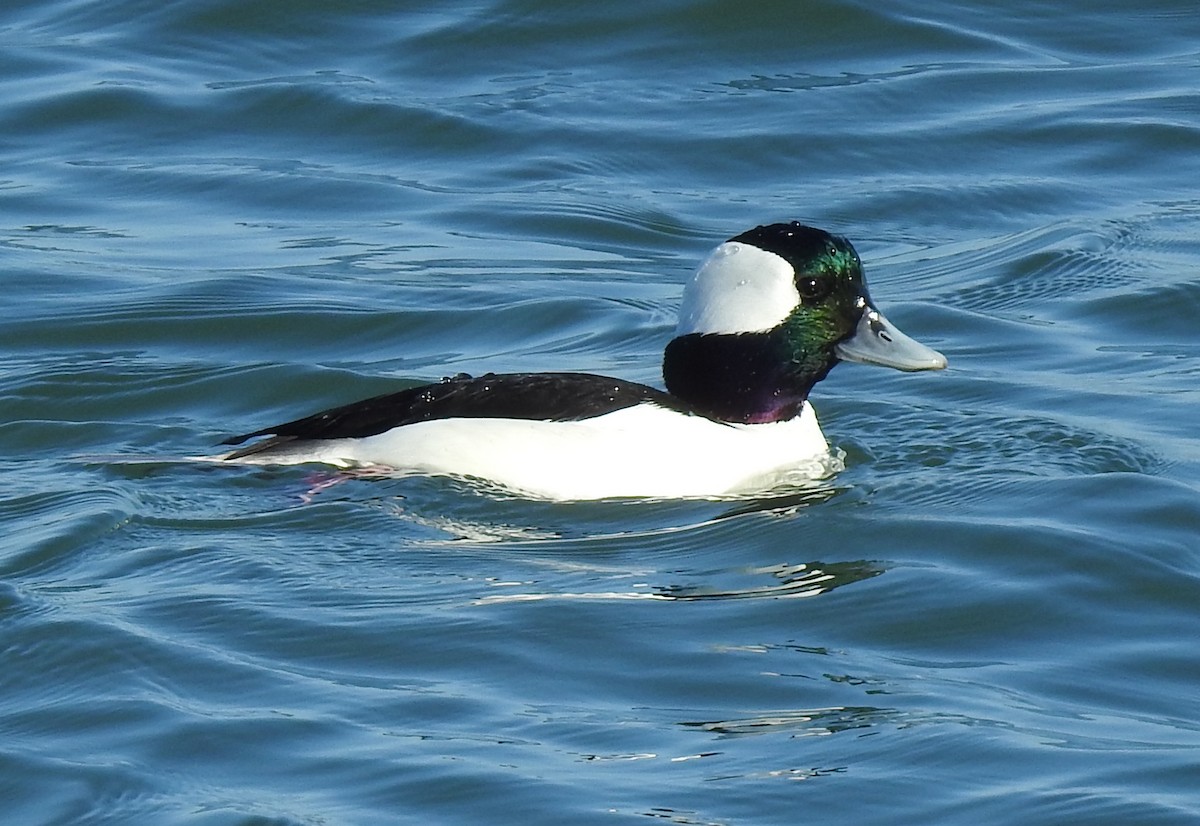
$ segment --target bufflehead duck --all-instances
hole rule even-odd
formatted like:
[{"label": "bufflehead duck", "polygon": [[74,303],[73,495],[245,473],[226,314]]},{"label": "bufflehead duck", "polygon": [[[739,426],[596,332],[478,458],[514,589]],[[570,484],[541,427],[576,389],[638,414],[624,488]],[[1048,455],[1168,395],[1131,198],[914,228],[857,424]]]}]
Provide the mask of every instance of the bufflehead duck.
[{"label": "bufflehead duck", "polygon": [[587,500],[613,497],[714,498],[758,493],[785,482],[826,476],[835,466],[807,395],[840,359],[885,366],[905,371],[940,370],[948,364],[941,354],[905,336],[880,313],[869,296],[858,254],[847,239],[795,222],[759,226],[718,245],[685,287],[676,335],[665,348],[663,370],[666,391],[620,379],[584,373],[535,373],[463,375],[346,405],[223,441],[234,446],[252,438],[268,437],[220,457],[227,461],[258,464],[324,463],[344,468],[387,469],[398,474],[443,475],[484,480],[523,495],[556,500]]}]

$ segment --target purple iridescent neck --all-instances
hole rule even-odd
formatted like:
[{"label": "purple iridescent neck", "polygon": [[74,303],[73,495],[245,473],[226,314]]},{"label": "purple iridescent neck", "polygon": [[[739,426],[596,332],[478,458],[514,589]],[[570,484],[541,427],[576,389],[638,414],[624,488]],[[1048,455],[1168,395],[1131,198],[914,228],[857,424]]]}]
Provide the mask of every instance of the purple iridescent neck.
[{"label": "purple iridescent neck", "polygon": [[824,376],[836,361],[831,355],[816,371],[800,370],[786,341],[777,333],[705,334],[694,333],[677,337],[668,344],[664,356],[664,379],[669,392],[706,416],[728,422],[759,424],[783,421],[799,416],[811,387]]}]

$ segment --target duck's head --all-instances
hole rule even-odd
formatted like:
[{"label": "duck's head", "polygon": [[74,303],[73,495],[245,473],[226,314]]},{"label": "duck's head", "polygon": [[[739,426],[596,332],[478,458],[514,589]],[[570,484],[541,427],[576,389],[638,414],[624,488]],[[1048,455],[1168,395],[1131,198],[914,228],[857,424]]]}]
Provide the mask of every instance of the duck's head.
[{"label": "duck's head", "polygon": [[903,334],[882,315],[869,296],[859,256],[847,239],[794,222],[756,227],[721,244],[701,266],[685,289],[676,336],[668,345],[664,359],[664,377],[669,391],[713,416],[730,421],[753,422],[777,421],[797,415],[812,385],[823,378],[840,359],[879,365],[906,371],[945,369],[946,357]]}]

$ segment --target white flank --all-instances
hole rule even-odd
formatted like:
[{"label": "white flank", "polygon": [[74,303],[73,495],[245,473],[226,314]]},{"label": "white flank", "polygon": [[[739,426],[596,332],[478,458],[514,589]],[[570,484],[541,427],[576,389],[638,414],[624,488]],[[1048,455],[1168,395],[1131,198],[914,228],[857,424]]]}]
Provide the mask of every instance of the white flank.
[{"label": "white flank", "polygon": [[713,498],[761,492],[783,483],[825,477],[831,470],[829,450],[811,405],[806,403],[802,415],[786,422],[749,425],[723,424],[646,404],[580,422],[549,422],[503,419],[446,419],[407,425],[373,437],[296,443],[235,461],[248,464],[289,464],[319,462],[345,467],[386,466],[398,472],[485,479],[526,495],[555,500],[585,500],[616,497]]},{"label": "white flank", "polygon": [[786,318],[799,303],[800,298],[795,285],[793,266],[780,256],[745,243],[729,241],[718,246],[698,270],[685,288],[676,334],[762,332],[774,328]]}]

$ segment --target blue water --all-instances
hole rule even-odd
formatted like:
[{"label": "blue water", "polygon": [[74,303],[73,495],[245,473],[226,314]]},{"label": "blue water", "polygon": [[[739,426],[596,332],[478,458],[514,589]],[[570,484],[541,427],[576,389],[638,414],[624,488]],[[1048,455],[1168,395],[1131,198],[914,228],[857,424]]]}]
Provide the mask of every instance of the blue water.
[{"label": "blue water", "polygon": [[[0,629],[0,822],[18,824],[772,823],[937,824],[1191,824],[1200,821],[1200,389],[1200,18],[1193,3],[675,2],[605,6],[510,0],[453,4],[30,0],[0,10]],[[850,236],[863,256],[875,299],[902,329],[950,357],[946,373],[910,375],[846,364],[818,386],[813,401],[848,467],[821,489],[767,502],[529,502],[444,479],[355,480],[323,489],[315,468],[249,469],[186,463],[225,436],[458,371],[581,370],[656,383],[685,278],[712,245],[760,222],[799,219]]]}]

